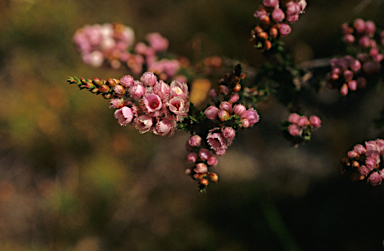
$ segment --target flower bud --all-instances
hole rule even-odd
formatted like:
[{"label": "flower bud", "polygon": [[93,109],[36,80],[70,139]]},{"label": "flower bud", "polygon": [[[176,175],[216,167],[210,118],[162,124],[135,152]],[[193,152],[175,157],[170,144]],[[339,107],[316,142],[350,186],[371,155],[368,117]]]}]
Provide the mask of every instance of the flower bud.
[{"label": "flower bud", "polygon": [[266,50],[270,50],[272,46],[272,45],[271,41],[267,40],[265,40],[264,43],[264,47],[262,47]]},{"label": "flower bud", "polygon": [[315,115],[312,115],[309,119],[311,125],[317,128],[321,126],[321,121],[319,117]]},{"label": "flower bud", "polygon": [[207,149],[203,149],[205,148],[201,149],[200,149],[199,153],[199,157],[204,161],[208,160],[211,156],[211,152]]},{"label": "flower bud", "polygon": [[214,120],[217,117],[219,110],[217,107],[213,106],[209,106],[204,112],[204,113],[208,119]]},{"label": "flower bud", "polygon": [[195,135],[191,137],[190,138],[188,142],[190,146],[191,145],[193,147],[199,147],[201,144],[202,139],[201,138],[199,135]]},{"label": "flower bud", "polygon": [[236,103],[239,99],[239,95],[235,94],[232,94],[229,99],[229,102],[232,103]]},{"label": "flower bud", "polygon": [[247,111],[245,110],[247,110],[245,106],[241,104],[236,104],[235,106],[234,104],[233,111],[234,113],[241,116],[242,115]]},{"label": "flower bud", "polygon": [[124,95],[126,92],[125,88],[121,85],[115,85],[113,88],[114,92],[118,95]]},{"label": "flower bud", "polygon": [[225,101],[224,101],[219,105],[221,106],[219,106],[221,110],[224,110],[230,112],[232,111],[232,106],[229,102]]},{"label": "flower bud", "polygon": [[195,163],[197,160],[197,154],[195,153],[190,153],[189,155],[188,153],[187,160],[189,163]]},{"label": "flower bud", "polygon": [[193,170],[197,173],[206,173],[208,170],[207,165],[203,163],[199,163],[195,166],[197,167]]},{"label": "flower bud", "polygon": [[208,177],[210,180],[211,181],[215,183],[219,182],[218,181],[218,175],[216,173],[212,172],[210,172],[209,174],[208,172]]},{"label": "flower bud", "polygon": [[223,121],[223,122],[228,120],[229,119],[229,115],[228,111],[224,110],[219,110],[218,114],[217,114],[220,120]]},{"label": "flower bud", "polygon": [[269,33],[271,37],[272,38],[276,38],[278,36],[279,32],[277,28],[276,27],[272,27],[269,32]]},{"label": "flower bud", "polygon": [[108,93],[110,91],[110,87],[108,85],[104,84],[99,87],[99,91],[102,93]]},{"label": "flower bud", "polygon": [[207,163],[209,166],[213,166],[217,165],[218,161],[216,157],[214,156],[210,156],[207,161]]},{"label": "flower bud", "polygon": [[200,184],[205,185],[203,186],[208,186],[209,182],[207,179],[203,178],[200,180]]},{"label": "flower bud", "polygon": [[233,89],[234,92],[239,92],[241,90],[241,86],[238,82],[238,85],[237,83]]},{"label": "flower bud", "polygon": [[284,23],[280,24],[280,26],[279,31],[282,36],[285,36],[291,33],[291,27],[287,24]]},{"label": "flower bud", "polygon": [[275,21],[279,23],[283,21],[285,17],[285,14],[282,9],[278,8],[275,8],[272,13],[272,19]]}]

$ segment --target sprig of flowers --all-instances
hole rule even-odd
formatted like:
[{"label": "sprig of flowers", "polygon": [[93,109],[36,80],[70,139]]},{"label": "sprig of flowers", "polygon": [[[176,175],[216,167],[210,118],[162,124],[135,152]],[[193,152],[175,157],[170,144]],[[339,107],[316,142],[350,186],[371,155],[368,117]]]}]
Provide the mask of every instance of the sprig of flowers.
[{"label": "sprig of flowers", "polygon": [[348,151],[348,157],[346,157],[342,160],[343,168],[343,173],[350,176],[353,181],[362,180],[366,181],[372,185],[376,186],[381,184],[384,177],[384,164],[383,160],[384,152],[384,139],[377,139],[375,140],[366,141],[364,145],[360,144],[355,145],[352,150]]},{"label": "sprig of flowers", "polygon": [[310,140],[312,135],[313,130],[321,127],[321,120],[318,116],[314,115],[310,116],[309,118],[305,116],[295,113],[291,113],[288,119],[289,120],[282,123],[282,129],[285,134],[286,138],[292,142],[296,146],[300,143]]}]

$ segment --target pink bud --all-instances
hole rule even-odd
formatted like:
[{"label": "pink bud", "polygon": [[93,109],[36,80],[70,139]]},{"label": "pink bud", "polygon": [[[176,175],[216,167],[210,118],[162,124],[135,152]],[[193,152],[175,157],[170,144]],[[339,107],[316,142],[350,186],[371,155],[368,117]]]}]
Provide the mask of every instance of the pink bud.
[{"label": "pink bud", "polygon": [[207,118],[212,120],[216,119],[217,115],[218,115],[219,109],[217,107],[213,106],[209,106],[204,112],[204,113],[207,117]]},{"label": "pink bud", "polygon": [[120,84],[127,88],[133,86],[134,84],[134,80],[132,76],[128,75],[124,76],[124,77],[120,79]]},{"label": "pink bud", "polygon": [[279,23],[283,21],[285,17],[285,14],[282,9],[278,8],[275,8],[272,13],[272,19],[275,21]]},{"label": "pink bud", "polygon": [[319,117],[315,115],[312,115],[309,119],[310,122],[312,126],[316,127],[317,128],[321,126],[321,121]]},{"label": "pink bud", "polygon": [[217,96],[217,92],[213,89],[212,88],[209,92],[209,96],[212,98],[216,97]]},{"label": "pink bud", "polygon": [[233,111],[234,113],[241,116],[242,115],[247,111],[245,110],[247,110],[245,106],[241,104],[236,104],[235,106],[234,104]]},{"label": "pink bud", "polygon": [[300,116],[300,117],[297,124],[299,125],[297,126],[303,127],[308,125],[308,121],[309,122],[307,117],[305,116]]},{"label": "pink bud", "polygon": [[365,22],[364,20],[359,18],[360,19],[357,19],[355,20],[353,25],[355,28],[357,32],[361,33],[365,31]]},{"label": "pink bud", "polygon": [[300,118],[300,115],[296,113],[292,113],[292,115],[291,113],[288,119],[289,122],[293,124],[297,124]]},{"label": "pink bud", "polygon": [[207,165],[203,163],[199,163],[195,166],[197,167],[193,170],[197,173],[206,173],[208,170],[207,166],[205,166]]},{"label": "pink bud", "polygon": [[189,163],[195,163],[197,160],[197,154],[195,153],[190,153],[189,155],[188,153],[187,160]]},{"label": "pink bud", "polygon": [[348,82],[348,88],[353,91],[355,91],[357,88],[357,81],[356,80],[352,80]]},{"label": "pink bud", "polygon": [[343,76],[344,74],[345,81],[348,82],[352,80],[353,76],[353,72],[349,70],[345,70],[347,71],[344,71]]},{"label": "pink bud", "polygon": [[232,140],[235,136],[236,135],[236,131],[233,128],[229,127],[223,127],[222,129],[222,133],[224,137],[228,140]]},{"label": "pink bud", "polygon": [[217,114],[218,118],[222,121],[225,121],[229,119],[229,115],[228,111],[224,110],[219,110],[219,112]]},{"label": "pink bud", "polygon": [[287,24],[284,23],[280,24],[280,26],[279,31],[282,36],[285,36],[291,33],[291,27]]},{"label": "pink bud", "polygon": [[156,83],[157,82],[157,78],[154,74],[153,72],[146,72],[141,76],[140,80],[143,84],[145,86],[153,87]]},{"label": "pink bud", "polygon": [[297,15],[299,14],[300,10],[300,8],[298,4],[292,1],[291,1],[286,4],[286,13],[288,16]]},{"label": "pink bud", "polygon": [[297,136],[301,134],[301,130],[299,126],[295,124],[292,124],[288,126],[288,132],[293,136]]},{"label": "pink bud", "polygon": [[217,165],[218,161],[216,157],[212,156],[211,155],[207,161],[207,164],[211,166],[213,166]]},{"label": "pink bud", "polygon": [[366,32],[368,36],[372,36],[375,33],[376,29],[375,23],[369,20],[365,22],[365,32]]},{"label": "pink bud", "polygon": [[346,96],[348,93],[348,85],[345,83],[344,83],[341,88],[340,90],[340,94],[343,96]]},{"label": "pink bud", "polygon": [[201,144],[202,139],[199,135],[195,135],[191,137],[190,138],[188,142],[190,146],[195,147],[199,147]]},{"label": "pink bud", "polygon": [[229,99],[229,102],[232,103],[236,103],[239,99],[239,95],[237,94],[232,94]]},{"label": "pink bud", "polygon": [[351,34],[346,34],[344,35],[342,40],[346,43],[348,44],[352,44],[355,40],[355,37]]},{"label": "pink bud", "polygon": [[370,176],[369,175],[368,180],[373,186],[380,185],[382,181],[381,175],[380,177],[379,173],[375,172],[372,172]]},{"label": "pink bud", "polygon": [[232,106],[229,102],[225,101],[224,101],[219,105],[221,106],[219,106],[221,110],[226,110],[224,111],[231,112],[232,110]]},{"label": "pink bud", "polygon": [[277,0],[263,0],[263,5],[267,7],[271,7],[274,8],[278,7],[279,3],[279,1]]},{"label": "pink bud", "polygon": [[199,154],[199,156],[203,161],[208,160],[211,155],[211,152],[207,149],[200,149]]}]

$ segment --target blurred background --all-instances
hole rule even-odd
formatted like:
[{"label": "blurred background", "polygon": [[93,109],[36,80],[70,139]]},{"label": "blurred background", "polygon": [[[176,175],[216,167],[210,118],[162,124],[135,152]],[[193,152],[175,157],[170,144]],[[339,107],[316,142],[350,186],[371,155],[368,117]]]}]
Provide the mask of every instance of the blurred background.
[{"label": "blurred background", "polygon": [[[253,0],[162,0],[115,0],[103,1],[81,0],[0,0],[0,99],[3,103],[0,107],[0,250],[72,250],[76,251],[131,250],[352,250],[383,250],[384,230],[384,186],[374,187],[342,177],[340,161],[355,144],[384,136],[382,132],[373,128],[372,119],[376,118],[384,105],[383,89],[370,89],[341,98],[337,92],[324,89],[318,94],[308,92],[304,111],[306,115],[318,114],[324,123],[314,134],[311,142],[297,148],[291,147],[279,130],[279,122],[288,118],[288,111],[272,98],[257,107],[262,119],[252,130],[241,131],[225,156],[219,157],[219,164],[215,169],[220,178],[220,183],[210,186],[206,194],[199,194],[197,184],[184,174],[187,164],[184,146],[189,136],[181,131],[169,139],[149,134],[140,135],[134,127],[120,127],[108,106],[108,101],[66,83],[67,76],[119,78],[126,73],[122,70],[97,69],[84,65],[72,42],[74,31],[87,24],[118,22],[134,28],[137,41],[143,41],[148,32],[159,32],[170,40],[170,52],[187,57],[192,63],[214,54],[238,60],[256,68],[265,61],[249,42],[250,32],[257,22],[253,15],[261,1]],[[379,27],[384,27],[384,0],[310,0],[306,12],[293,27],[293,32],[284,40],[298,62],[339,55],[340,24],[358,17],[374,20]]]}]

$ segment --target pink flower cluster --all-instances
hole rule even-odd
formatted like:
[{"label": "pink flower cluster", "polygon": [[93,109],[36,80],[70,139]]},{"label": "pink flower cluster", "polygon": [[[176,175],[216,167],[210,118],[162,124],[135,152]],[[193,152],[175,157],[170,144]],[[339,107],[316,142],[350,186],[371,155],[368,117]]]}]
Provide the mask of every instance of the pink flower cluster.
[{"label": "pink flower cluster", "polygon": [[110,102],[110,108],[116,108],[115,117],[118,121],[120,125],[125,126],[129,124],[134,124],[140,133],[152,132],[155,134],[163,136],[167,135],[172,136],[178,122],[182,121],[187,115],[189,110],[188,93],[188,85],[175,80],[169,85],[160,79],[159,82],[153,72],[146,72],[141,76],[140,81],[134,80],[132,76],[127,75],[120,79],[120,83],[113,87],[114,94],[122,96],[119,98],[113,98]]},{"label": "pink flower cluster", "polygon": [[304,0],[281,1],[277,0],[263,0],[263,4],[259,6],[254,15],[259,21],[259,23],[252,32],[252,41],[257,47],[262,49],[267,50],[271,49],[272,45],[272,41],[280,35],[285,36],[291,33],[291,29],[290,24],[295,22],[299,20],[299,15],[303,13],[308,3]]},{"label": "pink flower cluster", "polygon": [[163,81],[173,79],[178,71],[181,67],[180,61],[175,59],[170,59],[160,58],[159,55],[166,52],[170,41],[158,33],[151,33],[146,36],[147,44],[143,42],[139,42],[134,46],[134,31],[129,27],[119,24],[111,24],[107,23],[102,25],[88,25],[77,30],[73,39],[81,55],[84,62],[95,67],[100,67],[105,62],[113,68],[118,69],[123,65],[127,66],[134,75],[139,75],[146,71],[151,71],[157,74]]},{"label": "pink flower cluster", "polygon": [[114,68],[119,68],[121,64],[120,62],[129,55],[127,51],[133,44],[135,38],[134,31],[129,27],[119,24],[113,24],[108,23],[104,24],[87,25],[77,30],[73,38],[78,50],[80,53],[84,62],[95,67],[100,67],[105,61]]},{"label": "pink flower cluster", "polygon": [[354,171],[351,177],[354,180],[366,180],[374,186],[380,185],[384,177],[384,170],[382,165],[382,161],[384,154],[384,139],[377,139],[365,142],[365,145],[359,144],[355,145],[353,149],[348,152],[348,158],[344,159],[345,168],[350,168]]},{"label": "pink flower cluster", "polygon": [[310,116],[309,119],[305,116],[300,116],[300,115],[296,113],[291,113],[288,119],[289,124],[288,129],[288,131],[291,136],[304,138],[309,136],[310,137],[313,130],[313,129],[321,127],[321,121],[319,117],[315,115]]},{"label": "pink flower cluster", "polygon": [[348,46],[353,46],[357,52],[355,58],[349,55],[342,58],[335,58],[330,61],[332,72],[327,75],[327,86],[332,89],[339,89],[342,96],[347,95],[349,91],[353,91],[359,88],[365,88],[367,84],[366,76],[381,72],[381,63],[384,59],[384,55],[379,51],[383,51],[384,41],[384,32],[381,32],[380,37],[380,41],[376,41],[375,38],[376,26],[374,22],[370,21],[365,21],[361,19],[356,19],[351,26],[347,22],[342,25],[343,40]]}]

